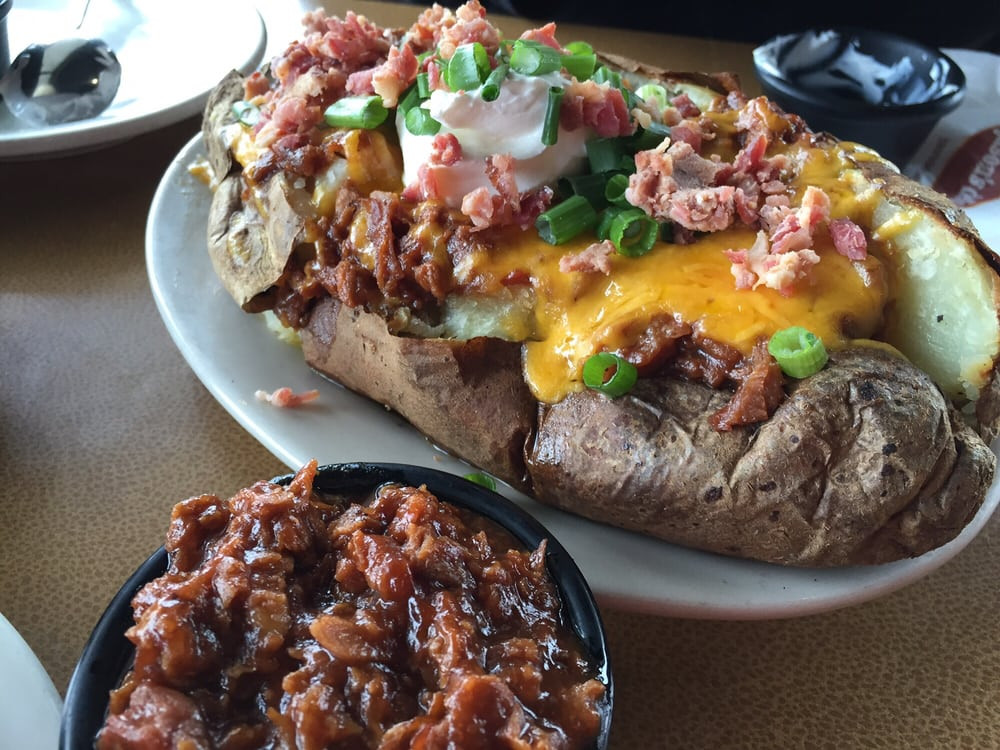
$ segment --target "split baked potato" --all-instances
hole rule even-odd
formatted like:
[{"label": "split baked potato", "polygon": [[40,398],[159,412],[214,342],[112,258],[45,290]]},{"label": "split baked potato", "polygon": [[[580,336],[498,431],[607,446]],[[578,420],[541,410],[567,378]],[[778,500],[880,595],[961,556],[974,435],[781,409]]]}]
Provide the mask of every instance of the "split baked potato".
[{"label": "split baked potato", "polygon": [[[306,35],[264,71],[246,80],[234,72],[214,90],[202,128],[215,183],[207,246],[217,273],[234,300],[249,312],[273,314],[299,334],[306,362],[320,373],[399,412],[433,442],[540,500],[593,519],[718,553],[794,565],[875,564],[922,554],[953,539],[977,511],[994,476],[995,458],[988,446],[1000,425],[1000,386],[995,375],[1000,339],[1000,282],[997,261],[960,210],[863,146],[838,142],[763,99],[746,99],[732,76],[674,73],[598,52],[591,73],[569,73],[565,55],[591,56],[585,47],[561,48],[551,24],[524,34],[522,47],[558,49],[563,68],[502,78],[498,101],[532,74],[565,91],[555,151],[521,153],[520,122],[494,120],[486,137],[471,135],[481,102],[456,84],[448,63],[476,40],[492,57],[479,82],[500,65],[514,65],[513,53],[474,0],[453,13],[435,5],[409,30],[382,30],[363,17],[308,16]],[[539,240],[535,218],[573,196],[572,176],[586,172],[592,140],[637,144],[620,164],[629,188],[614,200],[657,221],[652,245],[634,258],[591,221],[582,234],[555,245]],[[775,331],[801,324],[820,336],[830,353],[827,365],[803,378],[784,377],[765,346]],[[614,398],[583,385],[583,364],[602,351],[636,367],[637,383]],[[446,121],[444,132],[411,134],[406,101],[429,70],[432,89],[453,93],[447,105],[408,103]],[[361,127],[315,117],[346,101],[374,98],[390,112],[386,121]],[[521,162],[559,164],[526,187]],[[479,185],[454,166],[477,159]],[[294,101],[300,119],[281,129]],[[498,144],[484,159],[483,142]]]}]

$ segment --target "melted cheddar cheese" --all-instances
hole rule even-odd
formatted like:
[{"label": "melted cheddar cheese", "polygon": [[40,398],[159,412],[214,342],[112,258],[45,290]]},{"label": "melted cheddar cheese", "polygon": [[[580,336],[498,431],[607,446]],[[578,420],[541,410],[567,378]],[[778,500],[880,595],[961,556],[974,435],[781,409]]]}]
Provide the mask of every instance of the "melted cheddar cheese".
[{"label": "melted cheddar cheese", "polygon": [[[515,328],[497,316],[494,335],[514,340],[525,338],[524,374],[536,399],[553,404],[581,387],[584,361],[595,352],[620,350],[635,344],[635,334],[665,313],[690,326],[696,334],[731,345],[747,355],[757,342],[788,326],[800,325],[814,332],[833,350],[878,334],[892,282],[878,259],[891,251],[892,227],[883,225],[870,240],[870,253],[864,261],[851,261],[835,251],[826,230],[815,232],[813,249],[821,259],[787,296],[763,286],[753,290],[737,289],[726,250],[747,249],[754,243],[756,231],[738,223],[728,230],[701,235],[692,245],[659,243],[643,257],[611,256],[612,274],[561,272],[559,258],[582,251],[596,240],[591,233],[558,247],[544,243],[534,230],[505,229],[493,234],[494,241],[470,254],[455,271],[465,289],[498,292],[512,275],[530,279],[533,321],[515,319]],[[786,150],[797,166],[795,179],[790,181],[792,205],[798,204],[807,185],[821,188],[831,200],[830,218],[848,217],[862,226],[872,226],[872,213],[878,196],[846,156],[859,159],[879,157],[850,143],[810,147],[797,143]],[[313,216],[330,215],[337,192],[346,179],[362,192],[400,189],[401,164],[398,149],[378,131],[341,131],[332,135],[342,156],[310,185]],[[709,146],[723,160],[732,160],[735,112],[712,114],[720,137]],[[364,267],[375,268],[374,250],[368,252],[366,215],[358,210],[349,234]],[[260,155],[245,129],[230,142],[236,159],[247,166]],[[441,227],[424,227],[427,245],[444,252],[446,238]],[[774,114],[777,132],[789,123]],[[898,231],[907,229],[902,219]]]},{"label": "melted cheddar cheese", "polygon": [[[480,252],[473,258],[471,273],[496,282],[517,271],[528,272],[536,295],[534,337],[525,344],[524,376],[537,399],[551,404],[582,388],[582,365],[594,352],[621,350],[634,343],[633,333],[664,312],[690,325],[697,334],[731,345],[748,355],[755,343],[781,329],[797,324],[815,332],[832,351],[876,334],[882,323],[890,282],[877,256],[888,249],[878,248],[863,261],[851,261],[836,252],[825,230],[816,232],[814,248],[821,259],[788,297],[764,286],[753,290],[737,290],[725,250],[751,247],[756,232],[741,225],[725,231],[703,235],[690,245],[659,244],[639,259],[613,255],[611,275],[560,272],[559,258],[580,252],[595,240],[588,235],[557,247],[546,244],[533,232],[508,231],[497,241],[494,252]],[[850,143],[832,149],[808,148],[802,155],[802,167],[795,185],[800,194],[808,184],[825,190],[831,201],[831,217],[848,217],[864,226],[870,226],[875,196],[859,190],[860,178],[843,158]]]}]

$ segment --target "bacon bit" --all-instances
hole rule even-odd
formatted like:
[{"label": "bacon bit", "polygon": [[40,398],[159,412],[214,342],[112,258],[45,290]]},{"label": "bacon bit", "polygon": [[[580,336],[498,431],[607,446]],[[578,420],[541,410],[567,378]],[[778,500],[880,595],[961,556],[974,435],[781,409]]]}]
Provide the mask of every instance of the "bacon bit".
[{"label": "bacon bit", "polygon": [[436,177],[436,166],[429,163],[424,163],[418,168],[416,180],[405,188],[400,196],[405,200],[418,202],[420,201],[440,199],[441,194]]},{"label": "bacon bit", "polygon": [[726,254],[732,264],[731,271],[737,289],[755,289],[761,285],[779,291],[784,297],[792,294],[795,282],[805,277],[812,266],[819,262],[819,256],[810,248],[791,250],[776,253],[765,232],[760,230],[754,243],[749,250],[727,250]]},{"label": "bacon bit", "polygon": [[686,92],[672,98],[670,102],[683,118],[689,118],[701,115],[701,110],[694,103]]},{"label": "bacon bit", "polygon": [[281,408],[294,408],[310,402],[318,398],[319,394],[318,390],[311,390],[296,394],[288,387],[280,387],[271,394],[264,390],[257,390],[254,397],[259,401],[266,402],[273,406]]},{"label": "bacon bit", "polygon": [[352,73],[347,80],[347,92],[354,94],[377,94],[381,96],[386,107],[394,107],[398,102],[399,95],[415,81],[419,67],[419,63],[411,47],[403,45],[402,49],[393,46],[389,50],[387,59],[377,66]]},{"label": "bacon bit", "polygon": [[684,189],[676,191],[670,199],[668,217],[679,225],[694,231],[712,232],[725,230],[733,223],[736,210],[734,197],[736,189],[728,185],[711,188]]},{"label": "bacon bit", "polygon": [[306,14],[304,22],[308,31],[312,32],[304,41],[307,46],[321,54],[332,58],[343,66],[345,70],[354,71],[367,68],[377,63],[387,55],[391,45],[382,29],[362,15],[349,10],[342,21],[339,17],[327,17],[323,10]]},{"label": "bacon bit", "polygon": [[453,12],[449,9],[436,3],[425,9],[407,32],[406,37],[411,45],[415,46],[419,51],[425,51],[434,48],[443,28],[455,24],[455,18]]},{"label": "bacon bit", "polygon": [[482,43],[488,55],[492,56],[499,48],[501,37],[499,30],[485,19],[486,9],[476,0],[470,0],[455,11],[454,19],[450,24],[446,18],[435,34],[441,59],[447,60],[451,58],[457,48],[463,44],[477,42]]},{"label": "bacon bit", "polygon": [[831,220],[829,227],[830,235],[836,251],[853,261],[864,260],[867,256],[867,240],[863,231],[858,225],[848,218]]},{"label": "bacon bit", "polygon": [[511,210],[516,210],[520,203],[520,193],[516,181],[514,158],[508,154],[494,154],[486,158],[486,175],[502,200]]},{"label": "bacon bit", "polygon": [[260,71],[254,71],[244,82],[245,99],[251,99],[257,96],[265,94],[270,88],[270,82],[267,77],[263,75]]},{"label": "bacon bit", "polygon": [[492,225],[492,221],[496,208],[494,198],[486,187],[479,187],[464,196],[461,205],[461,212],[472,220],[474,227],[479,230],[487,228]]},{"label": "bacon bit", "polygon": [[519,38],[522,40],[538,42],[561,52],[565,51],[555,38],[556,26],[555,22],[550,22],[541,27],[525,31]]},{"label": "bacon bit", "polygon": [[590,244],[584,251],[574,254],[568,254],[561,257],[559,263],[559,270],[563,273],[577,272],[588,273],[602,273],[609,276],[612,269],[610,258],[616,251],[614,244],[609,240]]},{"label": "bacon bit", "polygon": [[752,173],[758,169],[765,154],[768,143],[766,136],[760,134],[752,136],[739,152],[734,161],[734,169],[738,172],[743,172]]},{"label": "bacon bit", "polygon": [[801,206],[795,213],[788,214],[770,234],[771,253],[779,254],[811,248],[813,244],[813,233],[817,224],[829,218],[830,201],[824,190],[809,185],[804,193]]},{"label": "bacon bit", "polygon": [[607,84],[599,84],[591,79],[586,81],[574,81],[565,86],[565,91],[560,109],[560,126],[569,131],[585,126],[592,127],[599,137],[613,137],[631,135],[636,128],[630,117],[628,109],[621,91]]},{"label": "bacon bit", "polygon": [[463,154],[461,145],[454,133],[437,134],[432,140],[431,149],[428,159],[428,163],[434,165],[451,166],[461,160]]},{"label": "bacon bit", "polygon": [[471,219],[475,231],[480,231],[489,227],[495,227],[516,225],[525,230],[532,226],[537,218],[550,204],[554,194],[551,188],[544,186],[538,189],[518,194],[514,200],[493,194],[485,187],[477,188],[464,196],[460,211]]},{"label": "bacon bit", "polygon": [[684,142],[690,145],[695,152],[700,152],[702,145],[702,137],[699,131],[687,123],[681,123],[670,128],[670,136],[673,141],[680,142]]}]

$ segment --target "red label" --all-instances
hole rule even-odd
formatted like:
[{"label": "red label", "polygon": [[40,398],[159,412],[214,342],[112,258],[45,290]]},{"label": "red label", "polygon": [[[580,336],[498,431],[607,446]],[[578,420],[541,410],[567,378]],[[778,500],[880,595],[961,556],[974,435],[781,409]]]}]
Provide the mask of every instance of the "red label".
[{"label": "red label", "polygon": [[933,187],[952,198],[956,204],[962,207],[968,207],[1000,197],[1000,126],[995,126],[981,131],[967,138],[950,158],[935,181]]}]

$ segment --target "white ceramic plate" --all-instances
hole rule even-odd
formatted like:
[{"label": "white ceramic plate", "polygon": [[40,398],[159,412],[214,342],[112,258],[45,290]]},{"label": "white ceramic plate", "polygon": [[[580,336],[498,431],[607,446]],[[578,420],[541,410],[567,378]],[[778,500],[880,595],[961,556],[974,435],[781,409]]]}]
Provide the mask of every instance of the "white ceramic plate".
[{"label": "white ceramic plate", "polygon": [[122,66],[122,79],[118,93],[109,108],[96,118],[34,129],[20,122],[0,103],[0,159],[57,156],[113,143],[178,121],[201,110],[211,89],[234,67],[247,74],[259,64],[265,48],[266,36],[263,22],[251,3],[239,0],[91,0],[82,28],[77,28],[86,0],[16,0],[7,20],[12,57],[31,44],[75,37],[104,39],[116,53]]},{"label": "white ceramic plate", "polygon": [[58,742],[62,701],[51,680],[32,650],[5,617],[0,613],[0,748],[27,750],[53,750]]},{"label": "white ceramic plate", "polygon": [[[155,300],[171,335],[192,369],[218,400],[246,429],[292,469],[315,457],[322,463],[369,460],[411,463],[463,474],[471,471],[467,465],[436,450],[420,434],[393,413],[326,380],[306,367],[299,350],[278,340],[259,317],[243,313],[217,281],[207,255],[205,238],[209,195],[207,187],[189,174],[186,168],[203,152],[202,140],[197,136],[181,151],[164,176],[152,203],[146,234],[147,267]],[[523,504],[553,532],[575,558],[601,601],[615,606],[672,616],[730,619],[759,619],[798,616],[855,604],[889,593],[926,575],[963,549],[983,527],[1000,500],[1000,489],[995,485],[981,511],[955,541],[919,558],[882,566],[839,569],[794,569],[713,555],[672,545],[639,535],[600,525],[542,506],[506,486],[502,493]],[[270,391],[284,385],[296,391],[318,388],[322,396],[304,409],[283,410],[258,402],[253,395],[259,388]]]}]

